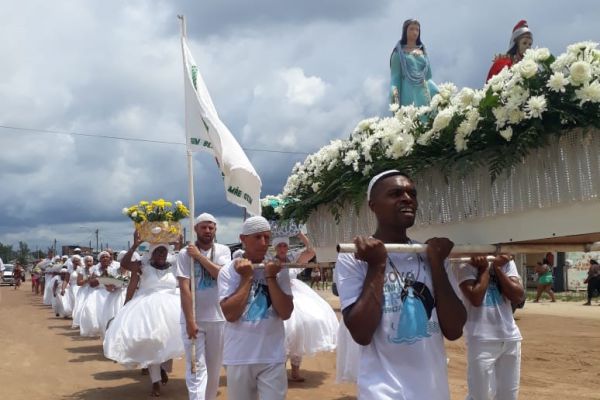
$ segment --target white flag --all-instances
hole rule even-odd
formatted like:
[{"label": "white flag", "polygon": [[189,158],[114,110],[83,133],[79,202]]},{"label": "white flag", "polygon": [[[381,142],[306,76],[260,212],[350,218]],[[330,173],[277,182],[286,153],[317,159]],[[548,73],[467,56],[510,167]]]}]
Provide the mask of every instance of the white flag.
[{"label": "white flag", "polygon": [[261,215],[260,194],[262,184],[260,178],[241,147],[232,134],[219,117],[206,86],[187,45],[186,40],[182,36],[182,44],[185,72],[184,80],[185,86],[186,141],[188,149],[192,151],[207,151],[213,155],[223,175],[227,200],[239,206],[246,208],[248,212],[254,215]]}]

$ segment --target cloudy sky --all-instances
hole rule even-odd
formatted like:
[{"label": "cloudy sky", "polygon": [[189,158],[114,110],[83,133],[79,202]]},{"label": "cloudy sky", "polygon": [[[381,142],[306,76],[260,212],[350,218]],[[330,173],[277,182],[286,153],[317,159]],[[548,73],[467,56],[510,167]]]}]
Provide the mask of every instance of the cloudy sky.
[{"label": "cloudy sky", "polygon": [[[293,164],[333,139],[346,137],[358,121],[366,117],[387,114],[387,88],[389,77],[389,54],[401,34],[401,22],[410,16],[420,19],[436,82],[454,81],[458,86],[481,87],[494,53],[506,51],[512,28],[519,19],[527,19],[534,34],[534,43],[558,54],[570,43],[583,40],[600,40],[600,1],[480,1],[372,0],[283,1],[279,0],[127,1],[108,0],[89,2],[71,0],[4,2],[0,16],[0,54],[0,243],[28,242],[31,248],[47,248],[56,238],[58,245],[95,243],[94,230],[99,229],[100,241],[117,249],[124,248],[132,233],[132,226],[119,210],[143,199],[163,198],[188,202],[183,120],[183,79],[177,14],[186,14],[189,44],[221,117],[247,152],[263,182],[262,195],[280,193]],[[213,160],[206,153],[195,154],[196,210],[212,212],[220,219],[220,242],[235,242],[244,211],[226,203],[221,179]]]}]

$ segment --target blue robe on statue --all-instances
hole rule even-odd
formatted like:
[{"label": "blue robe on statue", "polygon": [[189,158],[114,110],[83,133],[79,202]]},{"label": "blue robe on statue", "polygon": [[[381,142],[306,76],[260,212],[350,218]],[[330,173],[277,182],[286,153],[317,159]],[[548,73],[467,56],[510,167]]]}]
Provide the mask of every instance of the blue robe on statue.
[{"label": "blue robe on statue", "polygon": [[422,54],[407,53],[402,49],[402,45],[398,44],[393,51],[390,59],[391,79],[390,95],[391,103],[397,103],[394,97],[394,87],[398,89],[399,103],[400,106],[412,105],[419,106],[428,106],[432,97],[440,91],[432,80],[432,75],[428,57],[424,50]]}]

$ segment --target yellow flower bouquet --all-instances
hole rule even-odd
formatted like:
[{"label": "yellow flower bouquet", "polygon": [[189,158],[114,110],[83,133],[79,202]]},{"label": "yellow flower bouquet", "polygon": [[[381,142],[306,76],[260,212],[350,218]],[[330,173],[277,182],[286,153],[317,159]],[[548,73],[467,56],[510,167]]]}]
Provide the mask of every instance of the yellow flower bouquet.
[{"label": "yellow flower bouquet", "polygon": [[149,202],[145,201],[141,201],[137,204],[122,210],[123,214],[128,216],[134,223],[136,228],[139,232],[142,240],[152,243],[160,243],[177,241],[182,231],[180,220],[189,216],[189,211],[181,201],[177,201],[173,203],[166,201],[163,198]]}]

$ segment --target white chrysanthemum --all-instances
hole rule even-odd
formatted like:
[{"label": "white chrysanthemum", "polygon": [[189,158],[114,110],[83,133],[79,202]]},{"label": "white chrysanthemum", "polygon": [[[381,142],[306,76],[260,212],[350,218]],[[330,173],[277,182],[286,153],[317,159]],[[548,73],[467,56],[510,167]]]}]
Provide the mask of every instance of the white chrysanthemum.
[{"label": "white chrysanthemum", "polygon": [[539,96],[532,96],[527,103],[525,107],[526,115],[527,118],[541,118],[543,112],[547,111],[547,102],[545,96],[541,95]]},{"label": "white chrysanthemum", "polygon": [[127,215],[128,215],[128,208],[123,208],[122,210],[122,214]]},{"label": "white chrysanthemum", "polygon": [[317,193],[320,187],[320,183],[318,182],[316,182],[311,185],[312,190],[316,193],[316,191]]},{"label": "white chrysanthemum", "polygon": [[379,120],[379,118],[375,117],[371,118],[365,119],[359,122],[356,127],[354,132],[360,132],[368,130],[371,126],[371,125]]},{"label": "white chrysanthemum", "polygon": [[435,110],[436,109],[441,105],[445,104],[446,100],[441,94],[437,94],[432,97],[432,98],[429,105],[430,105],[431,109]]},{"label": "white chrysanthemum", "polygon": [[399,109],[400,108],[398,104],[397,103],[393,103],[389,105],[389,109],[392,113],[396,113]]},{"label": "white chrysanthemum", "polygon": [[546,48],[534,48],[536,49],[531,48],[526,51],[523,58],[532,60],[536,62],[539,62],[547,60],[550,56],[551,55],[550,51]]},{"label": "white chrysanthemum", "polygon": [[511,128],[510,126],[505,129],[498,132],[506,141],[510,141],[512,137],[513,133],[512,126]]},{"label": "white chrysanthemum", "polygon": [[454,138],[455,148],[457,152],[461,152],[462,151],[467,150],[468,139],[464,136],[461,134],[456,134]]},{"label": "white chrysanthemum", "polygon": [[535,61],[531,60],[524,60],[522,61],[516,65],[518,71],[523,78],[528,79],[536,75],[536,74],[538,70],[538,65]]},{"label": "white chrysanthemum", "polygon": [[576,56],[586,51],[587,50],[589,51],[597,48],[598,47],[598,43],[597,42],[589,41],[583,41],[581,42],[573,43],[567,47],[567,52]]},{"label": "white chrysanthemum", "polygon": [[508,122],[511,124],[515,125],[522,121],[526,116],[525,112],[518,108],[513,108],[508,111]]},{"label": "white chrysanthemum", "polygon": [[428,145],[431,141],[439,136],[440,135],[432,130],[429,130],[423,134],[417,139],[417,143],[424,146]]},{"label": "white chrysanthemum", "polygon": [[131,215],[131,217],[136,218],[138,215],[137,211],[134,211]]},{"label": "white chrysanthemum", "polygon": [[585,61],[577,61],[571,64],[569,71],[570,71],[570,81],[574,86],[578,86],[587,83],[591,80],[592,69],[590,64]]},{"label": "white chrysanthemum", "polygon": [[283,212],[284,208],[282,204],[279,205],[275,207],[274,208],[274,212],[279,215],[283,215]]},{"label": "white chrysanthemum", "polygon": [[505,107],[501,106],[493,109],[492,111],[496,120],[496,125],[498,129],[499,129],[505,126],[508,119],[508,111]]},{"label": "white chrysanthemum", "polygon": [[485,91],[483,90],[475,90],[475,92],[472,100],[472,104],[474,107],[478,107],[482,99],[485,98]]},{"label": "white chrysanthemum", "polygon": [[557,57],[556,59],[551,65],[551,69],[556,72],[561,72],[568,69],[568,68],[571,64],[577,60],[577,58],[574,54],[568,53],[564,53]]},{"label": "white chrysanthemum", "polygon": [[467,112],[465,120],[461,122],[461,123],[457,129],[457,135],[461,135],[465,138],[469,136],[476,128],[480,119],[480,115],[477,109],[472,109]]},{"label": "white chrysanthemum", "polygon": [[445,100],[449,100],[456,92],[457,88],[455,84],[450,82],[446,82],[439,85],[438,86],[439,93]]},{"label": "white chrysanthemum", "polygon": [[414,139],[412,135],[408,134],[402,134],[395,137],[392,141],[390,146],[386,150],[386,156],[393,159],[397,159],[406,155],[410,153],[414,144]]},{"label": "white chrysanthemum", "polygon": [[597,79],[590,84],[585,84],[582,88],[575,91],[576,98],[581,101],[580,104],[582,105],[587,102],[598,103],[600,102],[600,84]]},{"label": "white chrysanthemum", "polygon": [[359,159],[359,155],[358,151],[354,150],[349,150],[346,154],[343,160],[343,163],[348,166],[352,164]]},{"label": "white chrysanthemum", "polygon": [[475,95],[475,91],[473,89],[465,87],[453,98],[453,103],[464,108],[468,107],[468,106],[472,105],[473,100]]},{"label": "white chrysanthemum", "polygon": [[365,166],[363,170],[363,175],[365,176],[369,176],[373,168],[373,165],[369,164]]},{"label": "white chrysanthemum", "polygon": [[551,90],[558,93],[564,93],[566,89],[566,85],[570,82],[566,78],[562,72],[554,72],[550,77],[546,86]]},{"label": "white chrysanthemum", "polygon": [[442,130],[448,126],[452,119],[454,115],[454,108],[450,107],[439,112],[434,119],[432,129],[434,132],[438,132]]}]

